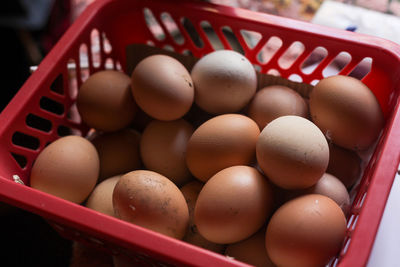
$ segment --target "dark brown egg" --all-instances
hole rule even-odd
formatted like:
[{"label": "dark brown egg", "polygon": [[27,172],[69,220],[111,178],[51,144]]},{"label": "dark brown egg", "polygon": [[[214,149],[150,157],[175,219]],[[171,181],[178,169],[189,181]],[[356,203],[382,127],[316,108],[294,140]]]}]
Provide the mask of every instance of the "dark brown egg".
[{"label": "dark brown egg", "polygon": [[98,152],[100,160],[100,170],[99,181],[101,181],[112,176],[124,174],[130,171],[138,169],[141,167],[141,162],[139,149],[140,139],[140,135],[137,131],[130,129],[125,129],[120,131],[109,133],[101,133],[93,138],[92,141]]},{"label": "dark brown egg", "polygon": [[189,181],[192,176],[187,167],[185,158],[188,141],[194,130],[192,126],[182,118],[174,121],[163,121],[153,120],[143,131],[140,143],[140,151],[142,160],[147,169],[157,172],[165,176],[179,186],[180,186]]},{"label": "dark brown egg", "polygon": [[277,85],[271,85],[263,88],[256,93],[249,105],[248,112],[248,116],[256,122],[261,130],[271,121],[281,116],[290,115],[295,115],[303,117],[308,117],[308,106],[304,99],[294,90],[285,86]]},{"label": "dark brown egg", "polygon": [[77,101],[77,105],[78,111],[83,121],[89,126],[98,130],[105,131],[116,131],[125,128],[132,122],[137,110],[137,107],[131,93],[130,86],[130,77],[123,73],[118,71],[108,70],[100,71],[90,76],[82,85],[78,92]]}]

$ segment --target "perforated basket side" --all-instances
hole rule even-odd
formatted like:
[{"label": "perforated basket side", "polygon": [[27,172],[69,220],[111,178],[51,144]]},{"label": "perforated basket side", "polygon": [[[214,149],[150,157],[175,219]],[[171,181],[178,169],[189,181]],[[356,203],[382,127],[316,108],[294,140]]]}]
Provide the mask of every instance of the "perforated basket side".
[{"label": "perforated basket side", "polygon": [[[75,229],[83,236],[92,236],[104,243],[146,254],[156,262],[172,262],[176,264],[209,266],[215,264],[228,266],[239,263],[175,240],[170,239],[94,212],[75,204],[51,196],[14,182],[12,176],[17,175],[29,186],[29,175],[32,164],[38,153],[51,141],[66,134],[86,135],[88,128],[82,124],[74,106],[77,89],[90,74],[105,68],[121,69],[127,72],[126,47],[135,43],[146,44],[200,57],[216,49],[233,49],[246,55],[261,73],[279,74],[283,77],[306,83],[314,83],[325,76],[324,70],[339,56],[346,52],[351,58],[338,74],[348,75],[355,71],[362,61],[367,58],[371,63],[369,69],[360,78],[374,92],[385,114],[386,125],[371,161],[366,169],[349,217],[348,234],[339,260],[332,261],[332,265],[347,266],[365,265],[367,261],[399,160],[399,132],[398,107],[400,68],[400,48],[393,43],[373,37],[341,31],[301,22],[253,12],[194,1],[167,2],[163,1],[107,0],[93,3],[68,31],[31,76],[0,116],[0,199],[42,215],[65,229]],[[305,62],[318,50],[327,52],[312,71],[305,70]],[[297,50],[291,62],[281,60],[292,50]],[[71,238],[79,238],[67,230]]]}]

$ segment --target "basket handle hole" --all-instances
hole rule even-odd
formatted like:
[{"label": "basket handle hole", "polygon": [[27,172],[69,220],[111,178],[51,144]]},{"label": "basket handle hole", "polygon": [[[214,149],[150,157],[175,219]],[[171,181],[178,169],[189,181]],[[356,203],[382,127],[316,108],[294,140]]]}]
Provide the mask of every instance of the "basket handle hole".
[{"label": "basket handle hole", "polygon": [[12,143],[15,145],[33,150],[37,150],[39,148],[40,144],[40,143],[39,139],[30,135],[20,132],[15,132],[12,136]]},{"label": "basket handle hole", "polygon": [[180,45],[184,44],[185,40],[177,25],[175,21],[169,13],[165,12],[161,13],[161,20],[164,26],[169,33],[170,35],[176,43]]},{"label": "basket handle hole", "polygon": [[152,11],[148,8],[144,8],[143,11],[145,21],[148,28],[154,37],[156,39],[160,41],[164,40],[166,37],[165,33],[160,24],[157,20]]},{"label": "basket handle hole", "polygon": [[50,90],[58,94],[63,95],[64,95],[64,80],[62,74],[59,74],[55,79],[50,86]]},{"label": "basket handle hole", "polygon": [[224,46],[221,41],[220,38],[213,28],[211,24],[207,21],[204,21],[204,20],[200,22],[200,25],[203,31],[206,35],[210,44],[214,50],[219,50],[224,49]]},{"label": "basket handle hole", "polygon": [[317,46],[311,53],[303,62],[301,65],[301,71],[305,74],[309,74],[313,73],[316,69],[326,57],[327,57],[328,53],[327,49],[321,46]]},{"label": "basket handle hole", "polygon": [[75,99],[77,95],[78,91],[78,84],[76,66],[75,60],[71,59],[69,59],[67,64],[68,76],[69,84],[68,82],[69,90],[69,94],[71,98],[71,99]]},{"label": "basket handle hole", "polygon": [[342,70],[351,62],[352,58],[350,54],[348,52],[342,51],[326,66],[322,72],[323,77],[327,77],[336,75]]},{"label": "basket handle hole", "polygon": [[260,50],[258,54],[257,53],[257,58],[260,63],[264,64],[268,63],[282,46],[283,42],[282,41],[279,37],[273,36],[268,39],[268,40],[263,46]]},{"label": "basket handle hole", "polygon": [[301,54],[304,52],[305,48],[304,44],[298,41],[294,41],[289,47],[282,55],[279,59],[278,62],[279,66],[284,69],[289,69]]},{"label": "basket handle hole", "polygon": [[241,29],[240,32],[248,48],[252,49],[253,48],[259,43],[262,37],[262,36],[260,33],[253,31]]},{"label": "basket handle hole", "polygon": [[62,104],[47,97],[43,96],[40,100],[40,107],[45,110],[54,114],[58,115],[62,115],[64,112],[64,108],[63,104]]},{"label": "basket handle hole", "polygon": [[33,128],[40,130],[44,132],[50,132],[52,128],[52,122],[48,120],[38,116],[31,113],[29,114],[28,114],[25,121],[27,125]]},{"label": "basket handle hole", "polygon": [[190,20],[185,17],[181,19],[181,23],[186,32],[195,45],[199,48],[203,48],[204,47],[204,43],[199,34],[196,30],[193,24]]},{"label": "basket handle hole", "polygon": [[244,55],[245,53],[237,37],[231,28],[227,26],[223,26],[225,27],[222,27],[222,32],[225,38],[228,42],[231,48],[235,51]]},{"label": "basket handle hole", "polygon": [[88,46],[84,43],[83,42],[80,46],[79,51],[79,58],[80,72],[80,77],[82,82],[86,81],[90,74],[89,71],[89,67],[88,50]]},{"label": "basket handle hole", "polygon": [[26,157],[15,153],[11,153],[12,156],[16,162],[22,169],[26,167],[27,165],[27,159]]},{"label": "basket handle hole", "polygon": [[360,80],[366,76],[371,70],[372,64],[373,61],[371,57],[364,57],[360,62],[351,72],[349,75]]},{"label": "basket handle hole", "polygon": [[108,54],[111,53],[112,49],[112,48],[111,44],[109,40],[104,32],[102,32],[101,37],[103,45],[103,49],[104,53]]},{"label": "basket handle hole", "polygon": [[95,27],[91,32],[90,37],[90,41],[91,45],[92,61],[93,67],[97,68],[100,67],[101,63],[101,55],[100,36],[99,32]]},{"label": "basket handle hole", "polygon": [[67,114],[67,119],[75,123],[80,124],[82,122],[75,102],[73,105],[71,105],[70,109]]}]

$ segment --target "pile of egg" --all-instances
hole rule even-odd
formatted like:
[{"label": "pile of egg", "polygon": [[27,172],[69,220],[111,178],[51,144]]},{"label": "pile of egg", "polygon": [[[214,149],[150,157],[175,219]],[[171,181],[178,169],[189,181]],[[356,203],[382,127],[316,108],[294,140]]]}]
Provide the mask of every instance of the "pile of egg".
[{"label": "pile of egg", "polygon": [[362,173],[361,160],[358,153],[372,147],[378,138],[384,123],[380,106],[373,94],[362,82],[354,78],[339,75],[322,79],[312,90],[307,99],[292,89],[278,84],[258,88],[257,74],[252,64],[241,54],[228,50],[219,50],[203,56],[189,71],[175,58],[165,55],[151,55],[140,61],[130,76],[114,70],[100,71],[92,75],[82,84],[77,97],[77,107],[83,123],[93,129],[90,135],[62,137],[48,145],[38,156],[32,167],[30,185],[34,188],[166,235],[257,266],[323,266],[339,252],[346,233],[346,216],[350,207],[349,190]]}]

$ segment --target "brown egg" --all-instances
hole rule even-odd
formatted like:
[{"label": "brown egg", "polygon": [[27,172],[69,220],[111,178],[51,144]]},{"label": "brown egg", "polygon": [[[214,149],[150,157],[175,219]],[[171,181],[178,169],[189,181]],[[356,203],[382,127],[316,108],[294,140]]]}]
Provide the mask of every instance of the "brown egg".
[{"label": "brown egg", "polygon": [[267,253],[265,246],[265,228],[263,227],[260,231],[248,238],[242,241],[232,244],[228,245],[225,251],[225,255],[232,257],[236,260],[244,262],[254,266],[261,267],[276,267],[276,265],[272,262]]},{"label": "brown egg", "polygon": [[272,211],[273,200],[272,191],[268,181],[259,171],[252,167],[246,166],[234,166],[222,170],[209,179],[202,189],[198,197],[195,207],[195,223],[200,234],[208,240],[215,243],[226,244],[238,242],[249,237],[259,230],[265,222]]},{"label": "brown egg", "polygon": [[311,116],[313,121],[332,142],[342,147],[353,150],[364,150],[370,147],[377,139],[383,127],[384,121],[383,114],[377,100],[371,90],[358,79],[351,77],[338,75],[322,79],[313,89],[310,94],[310,101],[309,103]]},{"label": "brown egg", "polygon": [[268,225],[266,233],[266,246],[267,252],[273,262],[277,265],[283,267],[316,267],[325,266],[329,260],[339,252],[346,233],[346,219],[340,207],[332,200],[328,197],[316,194],[309,194],[294,199],[281,206],[273,215]]},{"label": "brown egg", "polygon": [[123,174],[141,167],[141,162],[139,149],[140,139],[140,135],[137,131],[130,129],[126,129],[116,132],[100,134],[94,137],[92,141],[98,152],[100,160],[100,172],[99,181],[101,181],[112,176]]},{"label": "brown egg", "polygon": [[116,184],[119,180],[121,176],[120,175],[108,178],[103,181],[96,186],[90,195],[85,205],[85,206],[89,208],[110,216],[115,216],[112,201],[112,197],[114,188]]},{"label": "brown egg", "polygon": [[180,189],[182,193],[186,200],[188,206],[189,212],[189,226],[187,231],[183,239],[185,241],[191,244],[213,251],[219,253],[223,253],[225,246],[220,244],[213,243],[204,238],[198,231],[194,221],[194,210],[197,199],[200,192],[204,184],[196,180],[194,180],[184,185],[184,186]]},{"label": "brown egg", "polygon": [[212,175],[225,168],[236,165],[248,165],[254,161],[255,155],[255,147],[260,130],[255,122],[249,118],[245,116],[237,114],[227,114],[217,116],[205,122],[197,128],[189,140],[187,149],[186,160],[188,168],[195,177],[204,182],[208,180]]},{"label": "brown egg", "polygon": [[140,152],[142,160],[147,169],[157,172],[165,176],[179,186],[180,186],[189,181],[191,177],[191,175],[186,165],[185,156],[188,141],[194,130],[192,126],[182,118],[174,121],[159,121],[155,120],[148,124],[142,134],[142,137],[140,143]]},{"label": "brown egg", "polygon": [[54,141],[42,150],[36,159],[32,167],[30,178],[30,186],[36,189],[76,203],[82,203],[89,195],[95,186],[99,175],[99,159],[98,154],[95,148],[89,141],[82,137],[78,136],[66,136]]},{"label": "brown egg", "polygon": [[304,117],[308,117],[308,106],[304,99],[294,90],[288,87],[280,85],[271,85],[273,86],[268,86],[258,91],[250,103],[248,110],[248,116],[256,122],[261,130],[271,121],[281,116],[288,115],[294,115]]},{"label": "brown egg", "polygon": [[83,121],[89,126],[102,131],[116,131],[124,128],[132,122],[137,109],[137,107],[132,96],[130,88],[130,77],[123,73],[118,71],[108,70],[97,72],[89,77],[82,85],[78,93],[77,100],[77,105],[78,111]]},{"label": "brown egg", "polygon": [[136,170],[123,175],[117,183],[114,189],[113,196],[113,205],[116,217],[135,224],[166,235],[175,238],[182,239],[186,232],[189,221],[189,217],[188,208],[185,199],[177,186],[167,178],[155,172],[146,170]]},{"label": "brown egg", "polygon": [[197,61],[192,70],[191,73],[195,88],[195,103],[204,110],[213,114],[219,114],[236,112],[242,109],[249,102],[256,92],[257,84],[257,78],[255,69],[248,59],[239,53],[231,50],[218,50],[208,54]]},{"label": "brown egg", "polygon": [[257,160],[260,167],[269,179],[275,184],[286,189],[302,189],[313,186],[325,172],[329,161],[329,149],[327,141],[321,131],[310,121],[304,118],[297,116],[288,115],[277,118],[268,124],[262,131],[258,139],[256,148]]},{"label": "brown egg", "polygon": [[348,191],[344,185],[339,179],[332,175],[328,173],[324,173],[317,183],[313,186],[309,188],[302,190],[290,191],[286,192],[287,199],[292,199],[301,195],[308,194],[318,194],[326,196],[330,198],[336,202],[346,215],[350,208],[350,199]]},{"label": "brown egg", "polygon": [[327,172],[332,174],[342,181],[345,186],[349,189],[360,177],[361,173],[361,165],[362,161],[356,152],[346,149],[340,147],[331,143],[329,146],[330,155],[329,158],[329,162]]},{"label": "brown egg", "polygon": [[149,115],[155,119],[167,121],[178,119],[182,117],[189,111],[194,99],[194,91],[192,79],[186,68],[176,59],[166,55],[152,55],[142,60],[135,68],[132,74],[131,81],[132,92],[135,100],[139,107]]}]

